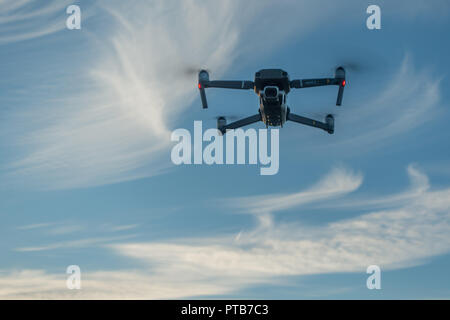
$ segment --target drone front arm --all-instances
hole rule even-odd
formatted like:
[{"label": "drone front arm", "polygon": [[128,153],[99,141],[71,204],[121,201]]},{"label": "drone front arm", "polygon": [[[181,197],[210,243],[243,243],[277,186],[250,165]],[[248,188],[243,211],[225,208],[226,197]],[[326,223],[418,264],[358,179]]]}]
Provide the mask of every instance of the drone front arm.
[{"label": "drone front arm", "polygon": [[245,90],[254,88],[254,82],[250,81],[212,81],[199,79],[198,87],[200,92],[201,99],[203,108],[205,109],[209,107],[208,106],[206,97],[205,88],[215,88],[236,89],[240,89]]},{"label": "drone front arm", "polygon": [[253,89],[254,87],[254,82],[252,81],[237,81],[217,80],[213,80],[215,81],[211,81],[203,82],[202,85],[206,88],[214,88],[235,89],[240,89],[244,90]]},{"label": "drone front arm", "polygon": [[290,83],[290,87],[293,88],[305,88],[321,86],[334,85],[340,85],[340,79],[332,78],[321,78],[319,79],[310,79],[296,80],[292,80]]},{"label": "drone front arm", "polygon": [[304,88],[315,87],[320,86],[335,85],[339,86],[339,89],[336,104],[338,106],[340,106],[342,102],[343,94],[346,83],[345,71],[343,67],[338,67],[335,72],[335,77],[333,78],[306,79],[300,80],[293,80],[289,83],[291,88]]},{"label": "drone front arm", "polygon": [[239,89],[243,90],[254,89],[254,81],[227,81],[219,80],[209,81],[209,74],[207,70],[200,70],[198,77],[198,90],[199,88],[203,109],[209,108],[208,107],[205,90],[207,88],[214,88],[235,89]]}]

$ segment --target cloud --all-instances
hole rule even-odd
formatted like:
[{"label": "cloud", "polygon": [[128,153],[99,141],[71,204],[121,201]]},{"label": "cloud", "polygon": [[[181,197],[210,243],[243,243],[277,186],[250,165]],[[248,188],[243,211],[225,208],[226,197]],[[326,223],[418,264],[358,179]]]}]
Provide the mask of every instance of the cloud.
[{"label": "cloud", "polygon": [[[408,191],[388,198],[385,204],[388,208],[378,211],[370,211],[363,202],[359,202],[360,215],[354,218],[341,220],[324,226],[315,227],[305,226],[299,223],[275,223],[272,219],[272,214],[283,209],[296,207],[300,203],[306,203],[310,200],[320,202],[333,200],[334,192],[329,191],[330,186],[352,186],[344,188],[341,196],[356,189],[360,183],[360,176],[350,173],[330,174],[314,187],[305,192],[292,194],[303,200],[291,201],[285,206],[286,196],[272,195],[267,196],[271,213],[264,216],[270,223],[262,222],[253,230],[240,233],[238,241],[232,236],[226,239],[221,238],[189,240],[184,239],[182,243],[152,244],[127,244],[114,246],[124,255],[148,261],[164,262],[164,271],[171,267],[193,270],[202,269],[206,275],[221,277],[226,276],[261,277],[359,271],[371,264],[379,264],[384,270],[418,264],[425,258],[450,251],[450,240],[447,236],[450,226],[450,189],[429,192],[427,178],[415,168],[409,167],[408,172],[413,182],[413,187]],[[241,204],[242,209],[254,213],[265,205],[257,203],[264,198],[246,198]],[[312,191],[321,196],[303,199]],[[392,199],[403,200],[408,201],[392,201]]]},{"label": "cloud", "polygon": [[[110,243],[114,241],[124,240],[135,237],[135,235],[123,235],[125,236],[109,237],[101,237],[81,239],[68,241],[63,241],[46,245],[29,247],[24,247],[16,248],[15,251],[22,252],[28,252],[45,251],[58,249],[77,248],[90,247],[94,246],[98,246],[105,243]],[[53,233],[56,234],[64,234],[66,230],[64,230],[59,233]]]},{"label": "cloud", "polygon": [[374,97],[370,98],[358,106],[351,105],[350,110],[340,120],[339,129],[346,138],[345,143],[361,145],[384,142],[391,138],[405,133],[434,118],[438,114],[441,97],[440,88],[440,78],[435,76],[428,70],[416,70],[410,55],[405,55],[401,65],[397,72],[389,78],[384,89]]},{"label": "cloud", "polygon": [[[245,62],[257,52],[267,52],[267,47],[254,35],[255,29],[267,39],[272,39],[271,47],[276,48],[293,33],[297,39],[327,24],[333,24],[340,14],[356,3],[338,4],[330,1],[273,3],[269,1],[252,1],[244,3],[231,0],[212,3],[189,1],[170,1],[152,2],[136,0],[132,7],[120,1],[111,1],[105,4],[83,5],[83,20],[88,14],[105,20],[108,28],[99,28],[95,33],[85,27],[82,31],[91,41],[80,46],[87,54],[79,54],[81,61],[71,58],[71,68],[51,68],[51,61],[43,83],[27,88],[22,94],[35,102],[27,111],[14,111],[5,114],[5,123],[11,124],[13,132],[1,135],[12,149],[6,153],[12,158],[2,169],[4,184],[19,184],[42,189],[53,189],[94,186],[148,177],[166,172],[172,166],[169,160],[170,132],[179,122],[182,115],[198,95],[194,88],[196,79],[185,75],[186,68],[207,67],[213,71],[215,77],[221,77],[230,66],[241,67],[236,62]],[[433,115],[439,100],[439,81],[426,72],[415,70],[410,59],[406,58],[397,76],[392,79],[380,96],[354,108],[346,105],[335,125],[343,142],[361,145],[383,141],[412,129]],[[15,41],[28,39],[52,33],[64,26],[66,2],[52,1],[42,7],[33,6],[30,0],[0,2],[5,12],[0,19],[10,32],[3,37],[3,41]],[[45,86],[59,86],[74,77],[73,69],[77,69],[78,84],[74,84],[73,91],[61,90],[45,98],[41,92]],[[283,16],[283,33],[272,26],[278,23],[278,16]],[[404,5],[395,4],[385,9],[393,12]],[[251,13],[242,7],[253,7]],[[105,19],[105,12],[112,18]],[[432,4],[425,7],[436,9]]]},{"label": "cloud", "polygon": [[127,225],[122,225],[112,226],[108,229],[110,229],[110,231],[115,232],[123,231],[137,228],[138,226],[139,228],[139,224],[131,224]]},{"label": "cloud", "polygon": [[227,199],[226,203],[233,203],[237,209],[257,215],[279,211],[324,199],[332,199],[349,193],[358,189],[363,181],[363,176],[359,173],[355,173],[342,167],[340,168],[335,168],[315,185],[307,190],[289,194],[274,194],[240,198],[232,199]]},{"label": "cloud", "polygon": [[[38,38],[52,34],[62,30],[66,28],[65,20],[67,16],[64,10],[73,2],[68,0],[56,1],[58,0],[52,0],[36,5],[36,1],[28,0],[2,0],[0,3],[0,27],[2,31],[0,35],[0,45],[5,44]],[[83,18],[86,19],[88,15],[83,15]]]},{"label": "cloud", "polygon": [[404,192],[398,194],[375,197],[366,196],[361,198],[356,196],[351,199],[338,200],[331,202],[318,204],[314,207],[327,208],[376,208],[389,207],[395,205],[404,205],[418,197],[423,196],[430,188],[428,177],[419,170],[416,165],[411,164],[407,168],[408,175],[411,183],[410,188]]},{"label": "cloud", "polygon": [[[301,143],[309,148],[320,149],[329,152],[330,148],[336,148],[345,153],[362,152],[386,145],[409,134],[415,129],[437,118],[444,110],[442,106],[442,97],[441,78],[425,67],[418,68],[414,62],[410,54],[405,54],[398,68],[388,71],[380,79],[380,74],[371,74],[369,78],[358,78],[358,74],[349,73],[344,106],[337,111],[334,106],[324,108],[318,107],[319,112],[310,110],[305,112],[316,119],[318,114],[334,113],[336,117],[335,126],[335,134],[331,139],[327,136],[317,144],[317,133],[313,130],[306,130]],[[367,91],[368,86],[373,89]]]},{"label": "cloud", "polygon": [[[152,270],[162,277],[172,274],[196,274],[203,275],[203,281],[227,280],[238,288],[256,283],[268,283],[281,276],[296,276],[326,273],[349,272],[363,272],[368,265],[377,264],[384,270],[402,268],[420,264],[432,256],[447,253],[450,249],[450,240],[447,235],[450,230],[450,189],[429,191],[426,176],[411,167],[407,170],[414,184],[408,191],[391,197],[409,201],[390,201],[386,209],[372,211],[361,202],[359,206],[360,216],[348,219],[343,219],[321,226],[307,226],[298,222],[276,223],[272,218],[272,214],[285,208],[284,197],[268,196],[273,205],[271,213],[264,216],[268,222],[258,220],[258,225],[245,232],[241,231],[238,239],[233,235],[208,238],[186,239],[164,243],[138,243],[118,244],[111,246],[122,255],[147,262],[152,266]],[[313,188],[320,196],[311,201],[334,201],[328,190],[330,185],[353,186],[346,191],[352,191],[359,183],[360,179],[357,174],[329,174]],[[241,209],[253,212],[258,206],[259,198],[254,198],[254,205],[244,202]],[[291,201],[290,208],[298,206],[298,202]],[[308,191],[298,194],[301,198],[312,191]],[[274,202],[278,199],[278,205]]]},{"label": "cloud", "polygon": [[83,226],[79,225],[61,225],[48,230],[48,234],[53,235],[64,235],[79,232],[83,230],[84,228]]},{"label": "cloud", "polygon": [[[280,210],[288,209],[283,204],[286,196],[267,195],[273,205],[271,211],[265,214],[270,223],[261,224],[260,219],[253,228],[240,232],[238,239],[233,233],[212,237],[201,237],[161,242],[134,242],[107,244],[106,247],[123,257],[135,259],[148,267],[138,270],[129,270],[88,272],[84,275],[90,280],[83,282],[83,289],[75,294],[62,289],[63,282],[57,282],[54,274],[40,272],[41,280],[37,280],[32,270],[21,273],[6,273],[0,277],[0,287],[5,298],[162,298],[174,298],[237,293],[241,289],[261,284],[282,283],[285,276],[300,276],[329,273],[352,272],[364,273],[367,265],[378,264],[383,271],[420,265],[434,256],[447,253],[450,249],[450,188],[432,189],[425,174],[411,165],[407,170],[413,185],[405,191],[390,196],[383,209],[375,210],[361,201],[354,207],[360,210],[358,216],[318,226],[305,225],[300,222],[281,223],[273,221],[273,215]],[[325,176],[320,182],[300,193],[292,193],[302,199],[313,191],[319,196],[306,198],[312,202],[335,201],[336,190],[343,190],[339,196],[349,196],[360,185],[361,175],[341,169]],[[255,202],[261,198],[242,199],[241,209],[253,214],[258,206]],[[309,201],[289,201],[289,209]],[[29,277],[43,285],[23,285]],[[381,199],[375,195],[371,195],[375,199]],[[332,185],[341,186],[333,189]],[[278,207],[275,200],[279,199]]]},{"label": "cloud", "polygon": [[60,235],[72,233],[80,231],[84,229],[85,228],[80,225],[75,225],[70,223],[52,222],[47,222],[43,223],[39,223],[27,225],[25,225],[17,227],[18,230],[25,230],[44,229],[46,233],[46,234],[55,235]]},{"label": "cloud", "polygon": [[171,299],[191,296],[220,294],[230,287],[227,283],[199,283],[193,286],[193,279],[175,275],[170,283],[155,276],[150,276],[146,273],[139,270],[115,271],[85,272],[81,267],[81,290],[68,290],[66,286],[67,276],[64,269],[60,272],[48,273],[43,270],[24,270],[5,273],[0,271],[0,299],[144,299]]},{"label": "cloud", "polygon": [[107,33],[96,34],[90,48],[95,54],[83,73],[82,83],[88,83],[90,88],[77,92],[77,96],[58,97],[58,105],[50,103],[47,112],[27,115],[34,126],[15,138],[17,146],[22,146],[21,157],[12,162],[7,169],[8,177],[13,180],[25,180],[26,184],[47,188],[63,188],[96,185],[140,178],[164,172],[171,164],[168,158],[170,142],[170,128],[179,118],[181,112],[188,107],[195,95],[195,76],[185,77],[183,69],[192,66],[207,66],[219,74],[233,62],[239,42],[239,31],[243,21],[236,21],[240,6],[237,2],[225,1],[218,3],[199,3],[191,1],[150,3],[146,1],[139,1],[132,7],[117,1],[106,4],[100,12],[108,12],[114,20]]},{"label": "cloud", "polygon": [[38,229],[42,228],[46,228],[51,226],[55,224],[53,223],[39,223],[35,224],[25,225],[17,227],[17,229],[22,230]]},{"label": "cloud", "polygon": [[[172,165],[169,160],[170,132],[180,121],[183,114],[198,95],[195,89],[195,74],[188,78],[185,73],[186,68],[207,67],[213,71],[215,77],[221,77],[230,66],[240,68],[242,63],[253,59],[255,52],[268,52],[268,48],[254,32],[271,40],[271,47],[276,48],[294,33],[297,40],[327,23],[332,24],[350,4],[345,5],[327,1],[305,2],[277,2],[252,0],[246,3],[230,0],[216,3],[187,1],[136,2],[131,6],[121,1],[112,1],[94,6],[84,5],[82,9],[96,15],[96,19],[105,19],[108,28],[99,28],[95,33],[85,27],[81,32],[92,41],[80,44],[84,54],[71,58],[70,67],[52,68],[52,61],[42,62],[49,65],[44,83],[25,89],[24,94],[34,102],[27,110],[13,111],[5,115],[5,123],[10,123],[14,133],[4,134],[8,146],[14,146],[7,152],[12,159],[3,168],[5,185],[15,183],[42,189],[72,188],[106,184],[152,176],[166,172]],[[52,87],[56,81],[57,87],[70,82],[73,86],[70,91],[64,88],[46,97],[42,86]],[[39,12],[59,12],[61,4],[55,5],[41,8]],[[23,16],[39,14],[30,9],[14,20],[17,26]],[[272,26],[279,23],[278,16],[283,16],[282,32]],[[78,81],[68,82],[75,77]],[[8,2],[11,11],[13,3]]]}]

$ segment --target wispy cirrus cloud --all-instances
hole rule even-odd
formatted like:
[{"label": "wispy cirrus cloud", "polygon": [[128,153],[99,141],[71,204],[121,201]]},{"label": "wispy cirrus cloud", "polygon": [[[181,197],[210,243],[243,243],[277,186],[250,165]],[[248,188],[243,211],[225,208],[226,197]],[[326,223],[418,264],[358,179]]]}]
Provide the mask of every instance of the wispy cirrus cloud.
[{"label": "wispy cirrus cloud", "polygon": [[139,227],[139,224],[129,224],[127,225],[122,225],[110,226],[109,228],[111,232],[117,232],[130,230]]},{"label": "wispy cirrus cloud", "polygon": [[[108,33],[97,34],[90,48],[95,54],[87,69],[83,70],[83,82],[90,84],[90,89],[78,92],[76,96],[58,97],[57,105],[50,103],[49,118],[30,112],[29,119],[19,118],[25,124],[32,120],[33,127],[13,138],[22,149],[24,156],[17,159],[7,169],[9,178],[13,180],[25,179],[28,185],[36,184],[44,188],[66,188],[110,183],[158,174],[170,166],[166,153],[171,142],[169,129],[179,118],[179,113],[188,106],[195,96],[195,76],[186,77],[184,69],[193,66],[207,66],[219,74],[234,60],[237,47],[240,42],[239,35],[245,21],[237,18],[241,5],[230,0],[219,3],[175,2],[157,2],[137,1],[133,7],[119,2],[109,3],[98,10],[109,13],[114,19]],[[66,101],[61,110],[61,100]],[[44,186],[42,176],[46,177]]]},{"label": "wispy cirrus cloud", "polygon": [[[186,67],[209,67],[218,78],[237,61],[245,61],[256,52],[268,51],[254,34],[255,30],[273,40],[271,47],[275,47],[294,33],[297,39],[320,28],[326,23],[332,24],[339,14],[350,7],[353,3],[339,4],[327,1],[297,2],[285,1],[275,4],[270,1],[252,1],[245,4],[231,0],[218,3],[200,3],[193,1],[171,1],[151,2],[138,0],[130,6],[120,1],[112,1],[92,7],[86,4],[82,8],[84,18],[87,11],[94,13],[98,19],[110,16],[107,29],[90,30],[84,29],[80,32],[92,41],[82,47],[91,55],[82,54],[83,61],[71,61],[79,77],[79,88],[73,88],[76,94],[64,92],[42,98],[43,84],[24,90],[24,95],[39,96],[40,102],[28,111],[12,112],[5,115],[6,122],[13,124],[14,132],[6,138],[8,145],[15,146],[9,153],[12,159],[2,170],[7,182],[47,189],[93,186],[147,177],[165,172],[172,165],[167,159],[171,143],[169,131],[181,120],[180,116],[196,97],[195,76],[185,77]],[[423,77],[405,62],[396,85],[385,91],[373,105],[377,108],[365,108],[373,113],[356,118],[350,114],[343,114],[335,124],[342,137],[346,128],[361,128],[361,135],[368,139],[367,129],[382,139],[410,129],[419,124],[424,115],[433,110],[439,95],[438,81]],[[3,2],[9,15],[3,18],[5,22],[16,16],[14,26],[22,26],[21,19],[59,13],[64,2],[53,2],[38,9],[30,6],[31,1]],[[63,83],[74,77],[72,68],[63,76],[57,67],[57,83]],[[398,111],[387,121],[379,115],[393,106]],[[277,16],[283,16],[283,33],[271,26],[278,23]],[[364,119],[377,119],[376,123],[366,123],[370,128],[354,125],[364,123]],[[63,10],[57,22],[63,26],[66,16]],[[405,112],[408,104],[413,104],[414,112]],[[243,10],[243,6],[255,8],[251,12]],[[347,139],[356,135],[347,131]],[[18,34],[16,39],[30,37]],[[38,28],[35,32],[46,34]],[[53,79],[49,70],[48,79]]]},{"label": "wispy cirrus cloud", "polygon": [[72,233],[80,231],[85,228],[81,225],[65,222],[44,222],[42,223],[38,223],[19,226],[16,228],[19,230],[38,230],[47,234],[52,235],[60,235]]},{"label": "wispy cirrus cloud", "polygon": [[361,173],[357,173],[342,167],[338,167],[333,169],[330,173],[325,176],[317,183],[309,189],[294,193],[286,194],[273,194],[239,198],[233,199],[227,199],[225,203],[232,203],[235,208],[242,211],[258,215],[280,211],[325,199],[330,200],[354,191],[358,189],[362,183],[363,177]]},{"label": "wispy cirrus cloud", "polygon": [[[148,262],[161,277],[170,274],[194,274],[198,282],[229,279],[238,289],[256,283],[264,283],[274,281],[275,277],[343,272],[363,272],[368,265],[376,264],[386,270],[416,265],[435,255],[447,253],[450,249],[450,240],[447,235],[450,230],[450,189],[429,191],[427,177],[415,168],[409,167],[408,171],[414,186],[406,191],[388,198],[383,209],[373,210],[362,201],[357,205],[360,215],[317,227],[302,225],[301,222],[277,223],[273,220],[273,214],[286,208],[284,196],[274,195],[268,197],[273,205],[271,212],[264,215],[264,219],[259,219],[255,228],[240,232],[238,239],[232,235],[210,238],[184,239],[180,242],[154,243],[135,243],[112,245],[122,255]],[[330,174],[314,187],[298,195],[300,199],[314,190],[320,195],[310,201],[336,201],[329,194],[330,185],[347,186],[341,194],[343,196],[357,189],[361,181],[361,176],[345,171],[338,174]],[[254,214],[260,198],[249,198],[241,202],[241,208]],[[291,201],[290,209],[303,202]],[[395,198],[409,201],[390,201]]]},{"label": "wispy cirrus cloud", "polygon": [[48,222],[50,223],[41,223],[31,224],[19,226],[18,225],[17,229],[22,230],[28,230],[37,229],[46,228],[54,225],[56,223],[52,223]]},{"label": "wispy cirrus cloud", "polygon": [[159,278],[141,270],[112,271],[84,272],[82,268],[81,290],[68,290],[66,286],[67,276],[64,269],[59,273],[49,273],[43,270],[23,270],[7,273],[0,271],[0,299],[116,299],[169,299],[220,294],[230,286],[226,283],[198,283],[194,285],[191,278],[177,278],[178,282],[173,281],[169,283],[164,279]]},{"label": "wispy cirrus cloud", "polygon": [[106,243],[110,243],[116,241],[121,241],[135,237],[135,235],[123,235],[125,236],[107,237],[102,237],[88,238],[66,241],[55,242],[48,244],[37,246],[24,247],[16,248],[15,251],[22,252],[29,252],[44,251],[60,249],[75,248],[91,247],[95,246],[99,246]]},{"label": "wispy cirrus cloud", "polygon": [[38,38],[49,35],[62,30],[66,28],[65,19],[66,19],[65,10],[74,1],[64,0],[60,1],[54,0],[46,1],[45,3],[32,0],[2,0],[0,3],[0,45],[5,44]]},{"label": "wispy cirrus cloud", "polygon": [[430,188],[429,180],[427,176],[422,173],[415,164],[410,164],[407,168],[408,175],[410,180],[410,186],[406,191],[392,195],[386,195],[377,197],[369,196],[361,197],[363,196],[356,196],[351,199],[338,199],[332,202],[327,202],[320,204],[316,204],[315,207],[326,208],[358,208],[363,207],[370,209],[388,207],[403,205],[413,200],[426,194],[426,193]]},{"label": "wispy cirrus cloud", "polygon": [[436,76],[429,70],[424,69],[418,70],[414,64],[411,56],[407,54],[396,72],[387,79],[385,87],[378,93],[358,105],[351,105],[349,110],[343,114],[338,125],[346,139],[342,142],[354,145],[364,146],[364,144],[379,144],[392,137],[399,136],[431,120],[440,112],[441,92],[441,78]]},{"label": "wispy cirrus cloud", "polygon": [[[358,74],[348,71],[347,99],[344,106],[337,111],[335,106],[329,107],[318,107],[316,111],[306,111],[314,118],[318,112],[322,114],[335,113],[336,117],[335,128],[337,134],[331,139],[322,139],[318,144],[313,131],[304,129],[305,133],[301,142],[310,149],[326,149],[326,153],[331,148],[338,148],[348,153],[356,152],[363,152],[378,147],[387,145],[395,139],[400,139],[422,125],[431,122],[445,111],[442,104],[442,76],[436,74],[431,68],[424,67],[418,68],[411,54],[406,53],[398,66],[391,71],[384,74],[372,74],[367,78],[358,78]],[[366,92],[365,94],[358,94],[358,92]],[[366,90],[369,86],[373,90]]]},{"label": "wispy cirrus cloud", "polygon": [[[300,222],[282,223],[274,221],[273,217],[278,211],[286,209],[284,196],[267,195],[273,205],[272,210],[264,214],[270,223],[258,220],[254,227],[240,233],[240,237],[230,234],[213,237],[200,237],[160,242],[122,242],[104,245],[122,257],[131,258],[148,265],[148,269],[88,272],[85,276],[88,280],[83,283],[83,290],[75,293],[65,291],[63,276],[33,270],[3,274],[0,278],[1,294],[6,298],[40,297],[45,298],[174,298],[212,295],[231,294],[249,286],[284,282],[282,277],[345,272],[365,272],[367,265],[378,264],[384,271],[418,265],[436,255],[450,252],[450,188],[430,189],[427,176],[414,167],[408,167],[408,173],[413,183],[406,191],[389,196],[382,209],[372,208],[370,200],[357,202],[354,208],[359,210],[360,215],[319,226],[304,225]],[[330,193],[333,185],[341,186],[340,196],[354,197],[348,194],[355,191],[361,183],[361,176],[349,170],[342,170],[338,173],[329,174],[313,187],[306,189],[304,193],[292,193],[302,199],[313,190],[319,195],[308,199],[312,201],[335,201],[335,191]],[[255,197],[241,200],[241,209],[254,215],[259,200]],[[32,275],[37,272],[41,275],[42,285],[23,285],[29,277],[35,282],[40,282]],[[302,214],[307,214],[301,205],[308,201],[290,201],[290,208],[298,207]],[[377,199],[377,195],[372,195],[372,199]]]}]

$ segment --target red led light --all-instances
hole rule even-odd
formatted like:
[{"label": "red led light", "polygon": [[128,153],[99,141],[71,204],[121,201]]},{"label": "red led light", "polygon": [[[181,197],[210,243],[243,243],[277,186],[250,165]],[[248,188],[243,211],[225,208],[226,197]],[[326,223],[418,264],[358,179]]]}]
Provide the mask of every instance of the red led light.
[{"label": "red led light", "polygon": [[202,87],[200,83],[198,85],[199,90],[200,89],[202,89]]},{"label": "red led light", "polygon": [[345,87],[346,83],[346,81],[344,79],[342,82],[342,86]]}]

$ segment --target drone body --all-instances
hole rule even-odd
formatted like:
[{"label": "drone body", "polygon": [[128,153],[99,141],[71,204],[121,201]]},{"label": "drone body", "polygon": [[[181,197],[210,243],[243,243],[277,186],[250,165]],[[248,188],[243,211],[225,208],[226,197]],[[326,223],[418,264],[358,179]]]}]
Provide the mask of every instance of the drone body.
[{"label": "drone body", "polygon": [[340,106],[342,102],[343,91],[346,84],[344,68],[340,67],[336,69],[334,78],[309,79],[299,80],[290,80],[287,72],[280,69],[263,69],[255,73],[255,81],[210,81],[208,72],[204,70],[199,71],[198,85],[202,102],[203,108],[208,108],[205,91],[205,88],[215,88],[238,89],[244,90],[253,89],[259,97],[260,106],[257,114],[237,121],[227,125],[225,117],[219,117],[217,123],[218,129],[223,135],[227,129],[234,129],[248,125],[257,122],[262,121],[268,126],[282,126],[287,120],[314,127],[320,128],[331,134],[334,133],[334,119],[332,115],[327,115],[324,122],[322,122],[307,118],[291,113],[289,108],[286,103],[286,97],[292,88],[296,89],[320,86],[333,85],[339,86],[338,95],[336,105]]}]

